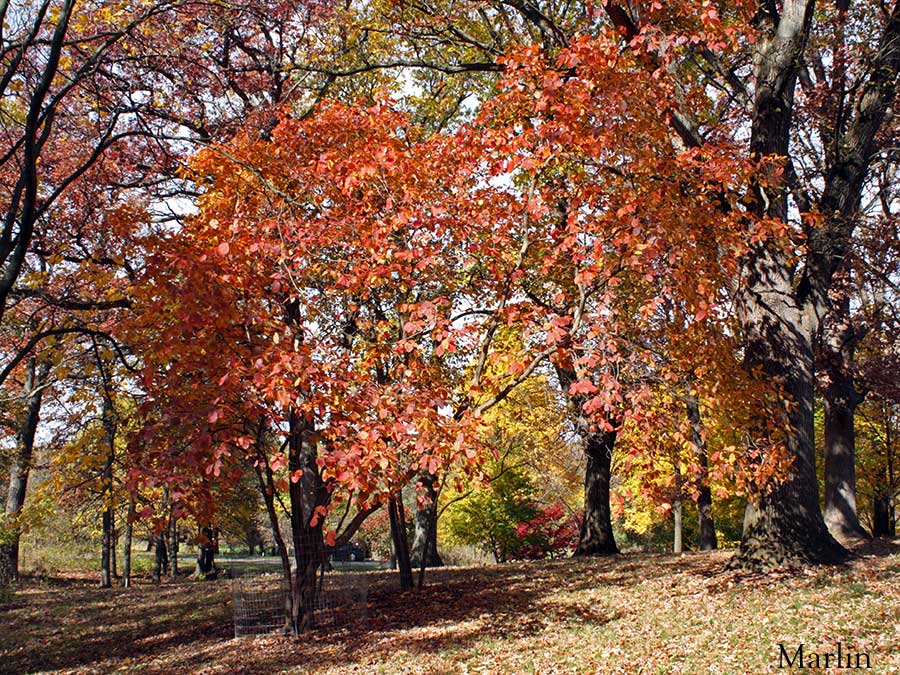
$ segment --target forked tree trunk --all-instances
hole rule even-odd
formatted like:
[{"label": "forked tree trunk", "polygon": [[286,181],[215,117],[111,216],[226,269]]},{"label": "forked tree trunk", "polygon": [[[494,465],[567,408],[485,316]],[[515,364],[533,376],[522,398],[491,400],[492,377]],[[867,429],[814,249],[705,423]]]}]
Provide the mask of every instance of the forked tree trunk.
[{"label": "forked tree trunk", "polygon": [[409,590],[413,588],[414,584],[412,568],[410,560],[402,495],[392,495],[389,500],[388,504],[391,532],[400,578],[400,584],[401,590]]},{"label": "forked tree trunk", "polygon": [[34,447],[34,442],[42,400],[43,391],[49,371],[49,362],[42,362],[39,366],[34,358],[30,358],[26,365],[25,382],[23,390],[23,398],[26,403],[25,413],[20,420],[16,435],[16,443],[11,465],[5,510],[4,527],[10,529],[6,543],[0,544],[0,581],[5,577],[15,581],[19,573],[19,559],[20,537],[17,520],[24,506]]},{"label": "forked tree trunk", "polygon": [[700,471],[697,488],[697,501],[699,533],[699,547],[701,551],[715,550],[717,546],[717,537],[712,509],[712,497],[709,478],[707,445],[704,436],[698,400],[693,394],[689,394],[686,400],[686,408],[691,428],[691,441]]},{"label": "forked tree trunk", "polygon": [[[796,271],[792,257],[782,252],[774,241],[755,244],[746,258],[741,293],[746,365],[782,385],[794,406],[789,413],[791,427],[786,444],[793,464],[786,481],[770,488],[748,507],[738,564],[755,567],[767,567],[788,562],[837,562],[846,559],[848,553],[828,532],[819,506],[813,439],[813,341],[829,308],[829,294],[839,263],[848,257],[863,188],[871,161],[878,148],[876,140],[894,98],[897,75],[900,70],[900,1],[892,3],[885,31],[864,75],[855,84],[857,98],[831,130],[835,136],[825,157],[824,185],[817,204],[800,204],[802,212],[817,208],[828,221],[820,226],[809,228],[804,269]],[[760,3],[756,18],[758,31],[753,62],[754,89],[750,142],[751,159],[789,158],[795,91],[813,18],[814,0],[784,0],[780,7],[774,3]],[[788,222],[787,186],[793,167],[782,159],[777,169],[754,185],[747,201],[756,216]],[[843,111],[844,81],[835,81],[836,90],[828,92]]]},{"label": "forked tree trunk", "polygon": [[426,500],[416,512],[414,535],[411,554],[411,564],[416,567],[438,567],[444,565],[437,551],[438,492],[435,488],[436,478],[433,474],[423,473],[417,478],[424,490]]},{"label": "forked tree trunk", "polygon": [[294,544],[294,574],[291,585],[292,605],[291,629],[294,634],[303,633],[315,627],[315,615],[321,600],[321,588],[319,582],[319,574],[324,568],[326,557],[324,538],[324,512],[330,501],[330,494],[321,477],[320,469],[317,463],[318,437],[311,421],[292,411],[290,417],[291,434],[288,445],[288,468],[292,478],[289,487],[291,525]]}]

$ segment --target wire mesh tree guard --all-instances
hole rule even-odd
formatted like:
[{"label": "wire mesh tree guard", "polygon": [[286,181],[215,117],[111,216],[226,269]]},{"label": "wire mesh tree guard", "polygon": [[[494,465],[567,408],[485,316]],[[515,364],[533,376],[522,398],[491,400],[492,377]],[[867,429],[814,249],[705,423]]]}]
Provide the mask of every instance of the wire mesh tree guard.
[{"label": "wire mesh tree guard", "polygon": [[[289,621],[287,609],[290,598],[290,585],[280,572],[261,573],[248,572],[241,574],[233,574],[232,585],[235,637],[242,637],[275,634],[288,632]],[[313,628],[328,630],[355,624],[364,621],[367,617],[368,575],[353,572],[327,571],[323,569],[319,575],[314,596],[313,617]]]}]

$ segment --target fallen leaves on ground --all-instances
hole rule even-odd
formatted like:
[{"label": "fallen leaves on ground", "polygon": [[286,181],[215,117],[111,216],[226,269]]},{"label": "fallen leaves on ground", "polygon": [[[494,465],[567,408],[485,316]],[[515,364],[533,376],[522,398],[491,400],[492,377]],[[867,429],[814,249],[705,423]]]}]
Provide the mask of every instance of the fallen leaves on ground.
[{"label": "fallen leaves on ground", "polygon": [[231,582],[182,582],[103,591],[86,580],[28,581],[0,611],[0,674],[57,673],[68,675],[108,675],[115,673],[150,675],[490,675],[731,674],[778,672],[779,642],[792,652],[803,642],[806,651],[831,652],[839,641],[846,650],[869,653],[874,673],[900,672],[900,655],[894,647],[900,637],[900,587],[894,582],[900,559],[896,550],[881,550],[878,555],[863,555],[842,568],[821,567],[788,574],[750,576],[724,570],[729,553],[670,555],[623,555],[610,558],[536,562],[487,567],[430,570],[424,591],[399,594],[392,573],[366,573],[370,586],[366,619],[349,628],[311,633],[300,637],[232,638]]}]

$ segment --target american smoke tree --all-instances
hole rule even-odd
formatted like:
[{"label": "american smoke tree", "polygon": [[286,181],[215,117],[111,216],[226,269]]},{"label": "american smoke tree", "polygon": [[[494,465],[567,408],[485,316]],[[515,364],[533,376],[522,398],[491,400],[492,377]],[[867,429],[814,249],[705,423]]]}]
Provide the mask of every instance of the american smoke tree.
[{"label": "american smoke tree", "polygon": [[[794,464],[789,479],[758,492],[749,509],[741,561],[762,566],[791,560],[828,561],[843,559],[844,551],[826,532],[816,493],[812,431],[815,340],[831,307],[829,291],[857,231],[861,197],[870,178],[872,162],[890,148],[889,108],[893,99],[897,68],[897,6],[868,3],[815,3],[811,0],[744,2],[720,6],[696,1],[662,8],[658,3],[605,3],[554,14],[554,9],[515,3],[484,3],[471,11],[431,4],[426,8],[399,3],[378,16],[389,23],[382,43],[350,45],[341,66],[313,65],[309,69],[339,77],[398,66],[447,74],[448,91],[484,95],[480,84],[462,84],[465,74],[507,71],[509,42],[533,43],[548,66],[569,87],[581,82],[577,61],[558,56],[567,49],[590,50],[617,36],[618,72],[642,69],[664,83],[667,92],[641,91],[624,108],[638,114],[641,100],[652,96],[670,129],[669,144],[703,158],[719,151],[754,162],[760,171],[733,201],[711,185],[705,192],[721,217],[744,216],[749,249],[741,258],[740,272],[730,290],[738,302],[745,366],[778,383],[795,403],[785,447]],[[618,119],[598,110],[594,131],[611,133]],[[771,434],[764,419],[748,431],[752,448]],[[351,25],[362,33],[377,20],[363,9]],[[845,471],[848,463],[829,461],[830,473]],[[553,85],[555,95],[567,87]],[[616,86],[606,81],[599,88]]]}]

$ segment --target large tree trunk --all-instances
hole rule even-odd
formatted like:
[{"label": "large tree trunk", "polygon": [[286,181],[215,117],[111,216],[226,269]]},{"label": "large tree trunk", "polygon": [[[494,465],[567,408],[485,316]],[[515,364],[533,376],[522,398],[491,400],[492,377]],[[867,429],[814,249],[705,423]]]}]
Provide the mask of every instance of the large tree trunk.
[{"label": "large tree trunk", "polygon": [[786,436],[786,445],[792,464],[785,481],[766,486],[757,497],[748,504],[737,563],[754,568],[770,568],[784,565],[823,562],[835,563],[846,559],[846,552],[826,529],[819,503],[815,461],[813,405],[814,401],[812,326],[809,314],[793,304],[790,281],[785,273],[786,265],[771,255],[758,255],[749,280],[750,288],[744,299],[744,324],[746,332],[745,361],[749,369],[759,369],[770,381],[781,382],[785,393],[793,403],[788,416],[789,429]]},{"label": "large tree trunk", "polygon": [[613,533],[611,520],[610,493],[612,453],[617,435],[616,430],[590,432],[586,438],[585,453],[587,458],[584,488],[585,504],[578,544],[574,554],[580,556],[609,555],[618,553]]},{"label": "large tree trunk", "polygon": [[411,564],[416,567],[426,566],[431,567],[443,566],[443,562],[440,557],[437,550],[438,493],[435,488],[436,478],[433,474],[423,473],[418,477],[418,481],[424,489],[426,502],[416,511],[414,535],[411,554]]},{"label": "large tree trunk", "polygon": [[24,505],[34,446],[35,435],[38,424],[43,392],[49,371],[49,362],[42,362],[39,366],[34,358],[30,358],[26,365],[25,381],[23,391],[23,399],[26,405],[24,415],[20,418],[16,438],[16,443],[11,466],[3,526],[9,530],[6,542],[0,545],[0,582],[5,577],[15,581],[19,573],[19,557],[20,539],[18,519]]},{"label": "large tree trunk", "polygon": [[686,409],[691,428],[691,441],[697,462],[700,468],[700,473],[698,477],[697,496],[696,500],[698,512],[699,538],[699,547],[701,551],[715,550],[717,546],[717,537],[712,510],[712,497],[709,479],[707,445],[704,437],[698,399],[693,394],[688,394],[686,401]]}]

